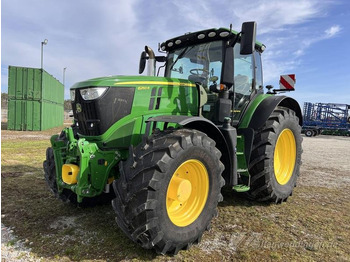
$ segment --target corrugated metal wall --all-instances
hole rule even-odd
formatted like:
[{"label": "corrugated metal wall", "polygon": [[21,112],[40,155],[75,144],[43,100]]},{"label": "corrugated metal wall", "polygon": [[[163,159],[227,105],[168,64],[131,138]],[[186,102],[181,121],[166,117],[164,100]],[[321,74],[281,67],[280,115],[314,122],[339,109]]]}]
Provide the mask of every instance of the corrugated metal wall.
[{"label": "corrugated metal wall", "polygon": [[9,97],[8,108],[8,130],[21,130],[36,131],[45,130],[54,127],[63,125],[64,106],[64,85],[45,71],[41,69],[9,66],[8,93]]}]

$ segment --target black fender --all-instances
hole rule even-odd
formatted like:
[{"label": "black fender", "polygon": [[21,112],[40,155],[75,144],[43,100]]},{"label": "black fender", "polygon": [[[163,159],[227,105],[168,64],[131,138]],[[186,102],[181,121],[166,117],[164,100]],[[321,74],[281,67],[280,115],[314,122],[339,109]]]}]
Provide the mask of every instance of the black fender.
[{"label": "black fender", "polygon": [[[233,164],[234,148],[230,148],[229,145],[220,129],[211,121],[203,117],[195,116],[171,115],[165,115],[161,116],[152,117],[145,121],[148,123],[153,122],[175,123],[180,125],[186,128],[194,129],[202,132],[208,135],[212,139],[216,142],[216,146],[222,154],[221,160],[225,167],[225,169],[222,176],[224,177],[226,185],[233,185]],[[147,135],[148,131],[146,130]],[[164,128],[166,128],[166,124]]]},{"label": "black fender", "polygon": [[263,100],[258,106],[254,112],[252,117],[247,128],[238,128],[238,135],[244,135],[245,141],[245,154],[248,167],[249,165],[251,152],[253,144],[254,137],[255,131],[263,127],[263,126],[277,106],[282,106],[290,109],[294,111],[299,119],[300,126],[304,125],[303,124],[303,118],[301,109],[298,102],[294,99],[290,97],[284,96],[270,96]]},{"label": "black fender", "polygon": [[252,117],[248,127],[253,129],[256,130],[262,127],[276,107],[278,106],[282,106],[291,109],[296,112],[296,114],[298,117],[300,126],[302,126],[303,122],[302,114],[301,109],[297,101],[290,97],[284,96],[270,96],[263,100],[259,105],[255,111]]}]

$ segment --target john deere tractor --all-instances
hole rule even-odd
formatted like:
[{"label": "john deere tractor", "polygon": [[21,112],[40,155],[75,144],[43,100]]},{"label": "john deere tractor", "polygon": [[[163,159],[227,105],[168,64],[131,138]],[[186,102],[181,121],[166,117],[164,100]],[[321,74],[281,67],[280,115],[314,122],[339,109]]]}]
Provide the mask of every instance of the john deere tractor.
[{"label": "john deere tractor", "polygon": [[[110,200],[115,211],[117,224],[128,237],[145,248],[153,249],[162,254],[174,254],[200,241],[203,233],[217,214],[218,203],[223,200],[221,189],[225,185],[238,192],[245,192],[247,197],[259,201],[284,202],[291,195],[297,179],[301,162],[301,137],[302,115],[298,103],[292,98],[263,91],[261,55],[266,46],[256,41],[256,22],[245,22],[240,32],[222,28],[205,30],[176,37],[159,44],[159,57],[147,45],[141,55],[139,73],[143,72],[147,65],[147,76],[114,76],[97,78],[77,83],[70,89],[74,119],[73,125],[51,138],[52,147],[48,148],[44,162],[45,178],[50,189],[57,198],[79,205],[91,205]],[[156,62],[161,64],[157,71]]]}]

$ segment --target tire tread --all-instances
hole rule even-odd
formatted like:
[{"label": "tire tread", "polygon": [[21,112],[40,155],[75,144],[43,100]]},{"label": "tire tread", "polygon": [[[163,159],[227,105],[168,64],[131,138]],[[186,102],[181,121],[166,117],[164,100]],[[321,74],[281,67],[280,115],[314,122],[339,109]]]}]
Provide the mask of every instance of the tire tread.
[{"label": "tire tread", "polygon": [[[215,142],[203,133],[195,130],[187,129],[168,129],[160,132],[157,132],[144,141],[144,143],[134,148],[130,151],[131,157],[119,164],[120,176],[118,180],[114,181],[113,186],[116,193],[116,197],[112,202],[112,204],[117,216],[116,220],[119,226],[130,239],[147,249],[155,249],[157,253],[164,254],[177,254],[179,251],[199,242],[207,225],[204,228],[199,234],[188,243],[176,243],[164,238],[164,234],[157,225],[162,222],[155,215],[155,210],[157,203],[155,196],[162,185],[160,181],[165,172],[169,169],[168,161],[175,158],[182,151],[192,146],[200,146],[210,150],[219,162],[220,173],[218,176],[220,188],[224,185],[225,182],[221,175],[224,168],[223,164],[219,160],[221,156],[221,152],[215,148]],[[220,189],[215,201],[219,202],[223,199]],[[215,209],[211,214],[207,214],[213,217],[218,213]],[[131,169],[129,164],[134,161],[135,163]]]}]

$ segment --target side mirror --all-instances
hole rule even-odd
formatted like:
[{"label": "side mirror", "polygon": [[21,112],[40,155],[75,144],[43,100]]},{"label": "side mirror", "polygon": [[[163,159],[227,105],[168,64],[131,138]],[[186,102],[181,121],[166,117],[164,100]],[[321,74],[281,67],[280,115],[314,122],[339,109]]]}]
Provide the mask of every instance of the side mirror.
[{"label": "side mirror", "polygon": [[229,89],[233,84],[234,82],[234,77],[233,79],[234,73],[234,61],[233,48],[232,46],[228,46],[225,48],[225,52],[223,64],[223,69],[221,77],[221,83],[225,84]]},{"label": "side mirror", "polygon": [[144,50],[141,54],[139,65],[139,74],[142,74],[145,68],[146,62],[147,58],[148,59],[147,55],[145,51]]},{"label": "side mirror", "polygon": [[243,55],[247,55],[251,54],[255,51],[256,35],[256,26],[257,28],[256,22],[245,22],[242,24],[241,35],[241,39],[240,54]]}]

